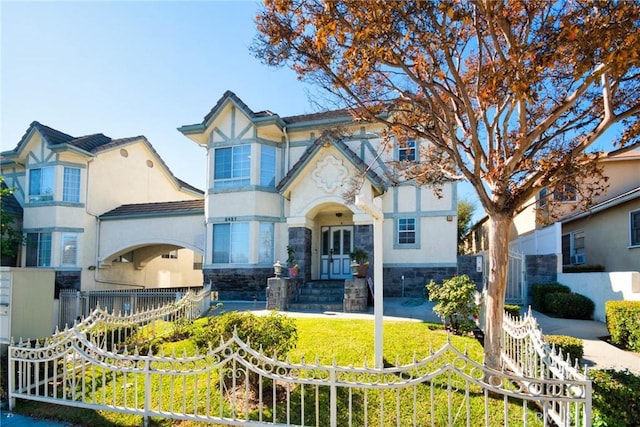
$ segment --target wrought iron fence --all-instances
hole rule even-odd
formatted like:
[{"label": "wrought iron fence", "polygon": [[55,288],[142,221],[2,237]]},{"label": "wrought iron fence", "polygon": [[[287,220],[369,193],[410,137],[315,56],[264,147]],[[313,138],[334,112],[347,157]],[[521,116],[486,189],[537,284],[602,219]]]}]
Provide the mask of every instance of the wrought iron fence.
[{"label": "wrought iron fence", "polygon": [[[280,425],[352,426],[381,425],[388,426],[531,425],[589,426],[591,413],[591,383],[584,377],[556,376],[554,369],[492,370],[475,361],[449,343],[420,360],[415,359],[409,364],[382,368],[362,367],[327,365],[301,360],[297,363],[266,356],[239,339],[237,335],[202,354],[165,355],[141,350],[144,338],[162,333],[156,327],[160,320],[170,321],[198,316],[200,304],[191,301],[189,293],[182,301],[129,316],[111,314],[98,308],[86,319],[40,343],[20,342],[9,347],[9,397],[12,408],[18,398],[140,415],[147,422],[150,417],[209,422],[226,425],[272,426]],[[504,339],[507,346],[519,349],[505,351],[505,357],[524,355],[523,345]],[[527,359],[520,362],[525,366],[534,365]],[[524,334],[520,325],[515,339]],[[130,341],[135,328],[136,340]]]},{"label": "wrought iron fence", "polygon": [[[551,418],[557,425],[569,425],[572,419],[580,420],[584,418],[584,425],[591,426],[591,384],[585,371],[581,371],[577,359],[572,367],[569,355],[564,358],[561,350],[547,344],[544,340],[543,335],[530,309],[523,317],[513,317],[506,313],[503,324],[502,360],[506,367],[517,375],[524,378],[549,378],[558,381],[559,385],[552,388],[549,392],[561,395],[566,395],[586,393],[589,397],[583,404],[570,406],[565,399],[542,401],[545,416]],[[582,390],[572,388],[575,382],[584,383],[586,388]]]},{"label": "wrought iron fence", "polygon": [[86,317],[98,306],[113,313],[120,313],[127,315],[157,307],[173,302],[178,301],[189,291],[197,292],[202,289],[210,289],[210,284],[205,287],[200,286],[173,288],[129,289],[96,290],[86,291],[79,291],[72,289],[61,289],[59,297],[60,306],[58,317],[58,328],[63,329],[67,326],[73,325],[76,320]]}]

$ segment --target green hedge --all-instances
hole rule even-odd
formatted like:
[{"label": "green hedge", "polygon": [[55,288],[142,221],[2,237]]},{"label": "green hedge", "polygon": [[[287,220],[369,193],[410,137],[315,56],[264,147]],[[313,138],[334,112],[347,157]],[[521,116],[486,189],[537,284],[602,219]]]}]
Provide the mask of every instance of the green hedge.
[{"label": "green hedge", "polygon": [[505,304],[504,308],[505,312],[506,312],[513,317],[517,318],[520,317],[520,311],[521,307],[518,305],[513,305]]},{"label": "green hedge", "polygon": [[556,349],[561,349],[564,360],[566,360],[567,355],[569,355],[571,365],[575,366],[576,359],[579,363],[584,355],[583,341],[575,337],[560,335],[545,335],[544,340],[551,346],[555,346]]},{"label": "green hedge", "polygon": [[593,393],[592,392],[593,415],[592,426],[601,427],[615,427],[640,426],[640,376],[632,374],[628,371],[602,370],[589,370],[589,376],[592,381]]},{"label": "green hedge", "polygon": [[640,301],[607,301],[605,305],[606,323],[608,330],[611,335],[611,341],[615,344],[633,351],[640,351]]},{"label": "green hedge", "polygon": [[560,317],[575,319],[591,319],[595,308],[594,302],[584,295],[574,293],[551,293],[545,295],[545,305],[548,311],[548,312]]},{"label": "green hedge", "polygon": [[557,283],[551,283],[547,284],[531,284],[532,308],[535,310],[543,313],[548,311],[545,305],[545,298],[547,294],[552,293],[571,293],[570,288],[564,285]]},{"label": "green hedge", "polygon": [[604,272],[605,270],[604,266],[600,265],[590,265],[586,264],[584,265],[573,265],[563,266],[563,273],[575,273],[596,272]]}]

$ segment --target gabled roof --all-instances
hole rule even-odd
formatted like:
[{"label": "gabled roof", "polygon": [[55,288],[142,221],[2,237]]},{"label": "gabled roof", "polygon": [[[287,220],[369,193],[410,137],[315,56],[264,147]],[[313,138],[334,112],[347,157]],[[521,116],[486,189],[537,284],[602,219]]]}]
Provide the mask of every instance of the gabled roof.
[{"label": "gabled roof", "polygon": [[298,175],[309,163],[315,155],[327,142],[330,143],[344,155],[352,164],[357,170],[365,174],[376,190],[380,193],[386,192],[386,184],[376,173],[371,170],[361,158],[346,145],[341,136],[334,132],[330,131],[326,131],[309,146],[287,174],[277,185],[277,190],[281,193],[285,191]]},{"label": "gabled roof", "polygon": [[26,144],[30,139],[34,132],[38,132],[46,143],[51,148],[62,148],[65,146],[76,148],[89,153],[94,153],[96,149],[106,144],[110,143],[112,139],[102,134],[95,134],[78,137],[75,137],[42,124],[37,121],[33,121],[30,125],[26,132],[13,150],[8,151],[1,153],[4,155],[14,156],[19,154]]},{"label": "gabled roof", "polygon": [[50,148],[59,150],[70,149],[72,150],[77,149],[88,155],[95,155],[101,152],[130,144],[137,141],[141,141],[146,144],[149,149],[179,187],[200,194],[204,194],[203,191],[175,177],[167,165],[146,137],[141,135],[132,137],[113,139],[101,133],[77,137],[72,136],[35,121],[30,126],[15,148],[9,151],[3,152],[2,155],[11,158],[19,155],[19,154],[33,134],[33,132],[39,132],[42,137]]},{"label": "gabled roof", "polygon": [[640,199],[640,186],[601,202],[584,211],[573,214],[563,218],[559,221],[563,224],[571,222],[600,212],[627,202],[631,200]]},{"label": "gabled roof", "polygon": [[166,216],[171,215],[204,214],[204,199],[199,199],[195,200],[190,200],[152,203],[128,204],[122,205],[99,216],[100,220],[111,219],[121,219],[125,217],[131,218],[134,217],[145,217],[159,215]]},{"label": "gabled roof", "polygon": [[203,133],[213,119],[228,102],[232,102],[239,108],[254,122],[261,122],[274,123],[281,127],[290,126],[296,126],[313,125],[324,122],[348,122],[353,120],[351,113],[348,109],[343,109],[331,110],[308,114],[297,115],[286,117],[282,117],[276,113],[266,110],[255,112],[232,91],[226,91],[207,114],[204,117],[202,123],[181,126],[177,129],[184,134],[196,134]]}]

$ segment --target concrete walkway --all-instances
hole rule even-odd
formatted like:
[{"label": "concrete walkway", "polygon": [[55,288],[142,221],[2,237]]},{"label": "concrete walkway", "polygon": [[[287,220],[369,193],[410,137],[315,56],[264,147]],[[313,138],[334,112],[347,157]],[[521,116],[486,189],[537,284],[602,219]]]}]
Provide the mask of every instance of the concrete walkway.
[{"label": "concrete walkway", "polygon": [[610,335],[605,324],[597,321],[553,318],[538,312],[534,312],[534,316],[537,320],[544,334],[549,335],[563,335],[572,336],[583,340],[583,346],[584,350],[583,365],[597,369],[617,369],[615,370],[627,369],[636,374],[640,375],[640,354],[622,350],[610,344],[600,338]]}]

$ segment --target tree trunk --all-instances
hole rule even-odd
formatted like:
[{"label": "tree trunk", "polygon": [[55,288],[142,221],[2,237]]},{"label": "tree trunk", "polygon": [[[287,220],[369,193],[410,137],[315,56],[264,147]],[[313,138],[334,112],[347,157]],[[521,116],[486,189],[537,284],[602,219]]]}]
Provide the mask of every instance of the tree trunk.
[{"label": "tree trunk", "polygon": [[513,221],[512,217],[498,214],[489,214],[489,280],[485,304],[485,329],[484,334],[485,366],[499,370],[501,366],[501,341],[504,310],[504,302],[506,290],[509,254],[509,235]]}]

